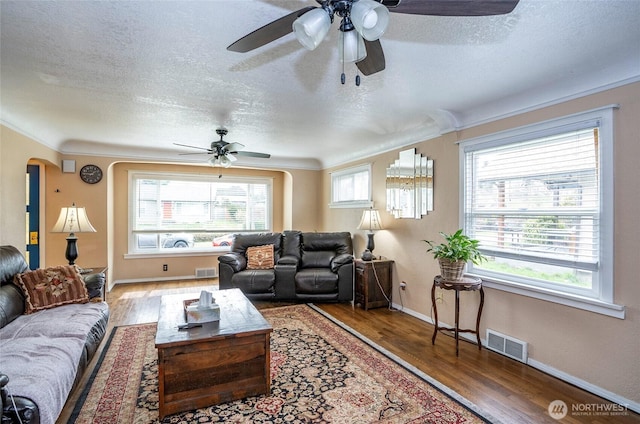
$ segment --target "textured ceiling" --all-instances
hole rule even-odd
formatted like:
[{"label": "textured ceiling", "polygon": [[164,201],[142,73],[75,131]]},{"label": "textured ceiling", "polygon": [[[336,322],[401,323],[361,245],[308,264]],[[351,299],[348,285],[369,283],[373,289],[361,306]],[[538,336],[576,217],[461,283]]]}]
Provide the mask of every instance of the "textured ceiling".
[{"label": "textured ceiling", "polygon": [[251,31],[294,10],[318,4],[312,1],[6,1],[0,2],[0,64],[2,123],[62,152],[72,154],[99,154],[168,161],[203,162],[205,155],[179,156],[188,149],[173,146],[173,142],[206,147],[217,138],[215,128],[224,127],[230,131],[225,140],[245,144],[247,150],[273,154],[271,159],[239,159],[238,164],[268,167],[291,166],[317,169],[341,163],[532,108],[609,87],[640,80],[640,0],[616,0],[521,0],[512,14],[492,17],[429,17],[392,13],[388,30],[382,38],[387,67],[382,72],[363,78],[360,87],[355,86],[356,67],[346,66],[347,84],[340,85],[341,66],[337,56],[337,22],[326,40],[314,51],[303,50],[292,34],[247,54],[228,52],[226,46]]}]

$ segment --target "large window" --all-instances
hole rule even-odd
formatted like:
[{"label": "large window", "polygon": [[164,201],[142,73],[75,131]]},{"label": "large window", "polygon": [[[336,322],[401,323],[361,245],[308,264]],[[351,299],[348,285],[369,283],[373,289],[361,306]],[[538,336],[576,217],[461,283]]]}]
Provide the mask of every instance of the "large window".
[{"label": "large window", "polygon": [[609,303],[613,302],[612,201],[612,151],[611,108],[462,143],[463,223],[465,233],[480,240],[481,252],[490,259],[479,265],[470,265],[469,271],[499,285],[530,289],[539,294],[550,294]]},{"label": "large window", "polygon": [[371,166],[366,164],[330,173],[331,175],[331,200],[330,207],[356,208],[361,207],[368,207],[372,206],[371,176]]},{"label": "large window", "polygon": [[184,174],[150,173],[131,171],[130,176],[131,192],[130,207],[130,252],[139,253],[170,252],[166,249],[184,248],[201,250],[230,245],[232,233],[272,231],[272,179],[251,179],[226,177],[220,180],[217,176]]}]

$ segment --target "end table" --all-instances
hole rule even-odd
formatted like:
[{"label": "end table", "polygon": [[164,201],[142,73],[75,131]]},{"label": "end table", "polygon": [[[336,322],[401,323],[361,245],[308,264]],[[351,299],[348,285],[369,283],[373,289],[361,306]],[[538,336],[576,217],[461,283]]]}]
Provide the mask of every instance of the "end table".
[{"label": "end table", "polygon": [[390,306],[392,282],[392,264],[395,262],[391,260],[372,260],[370,261],[356,260],[355,265],[355,304],[366,310],[373,308],[385,306]]},{"label": "end table", "polygon": [[104,302],[106,302],[107,286],[107,278],[106,280],[107,275],[108,267],[104,266],[95,266],[97,267],[79,268],[80,273],[83,277],[87,275],[101,273],[105,274],[105,280],[104,284],[101,289],[101,295]]},{"label": "end table", "polygon": [[[435,320],[434,326],[434,332],[432,338],[432,344],[435,344],[436,337],[439,330],[453,331],[456,344],[456,357],[459,353],[459,333],[465,332],[469,333],[476,334],[478,347],[480,350],[482,346],[480,338],[479,327],[484,301],[484,291],[482,287],[482,282],[481,278],[465,276],[462,280],[458,281],[445,280],[439,275],[435,277],[431,292],[431,297]],[[461,291],[480,291],[480,302],[477,315],[475,330],[469,329],[459,329],[459,295]],[[436,287],[446,290],[455,290],[455,328],[439,326],[438,321],[437,305],[435,297],[435,291]]]}]

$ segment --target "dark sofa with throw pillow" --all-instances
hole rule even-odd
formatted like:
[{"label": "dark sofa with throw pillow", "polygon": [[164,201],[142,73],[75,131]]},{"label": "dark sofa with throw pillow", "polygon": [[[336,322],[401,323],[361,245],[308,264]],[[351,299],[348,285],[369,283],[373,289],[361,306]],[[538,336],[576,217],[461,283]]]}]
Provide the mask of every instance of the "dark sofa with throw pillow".
[{"label": "dark sofa with throw pillow", "polygon": [[55,423],[70,393],[79,382],[85,370],[105,335],[109,314],[108,306],[101,298],[106,276],[101,273],[82,277],[75,266],[62,266],[30,271],[22,254],[14,246],[0,246],[0,390],[1,423]]},{"label": "dark sofa with throw pillow", "polygon": [[282,233],[235,234],[230,253],[219,256],[219,289],[240,288],[250,299],[316,302],[338,302],[353,300],[354,274],[354,261],[351,234],[347,232],[312,232],[286,231]]}]

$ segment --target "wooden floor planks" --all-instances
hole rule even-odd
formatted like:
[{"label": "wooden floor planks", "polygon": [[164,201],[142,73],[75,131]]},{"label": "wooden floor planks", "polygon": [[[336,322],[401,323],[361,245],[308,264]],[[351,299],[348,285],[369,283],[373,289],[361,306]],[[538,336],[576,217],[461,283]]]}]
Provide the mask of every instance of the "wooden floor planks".
[{"label": "wooden floor planks", "polygon": [[[320,304],[321,308],[368,338],[455,391],[506,424],[573,423],[640,423],[640,416],[632,412],[621,416],[574,416],[570,414],[560,421],[551,418],[546,411],[551,400],[562,399],[568,404],[601,404],[610,402],[526,365],[485,349],[479,350],[476,345],[466,342],[460,342],[460,356],[456,358],[454,339],[441,333],[437,337],[435,346],[431,344],[433,326],[410,315],[385,308],[372,309],[365,311],[347,304]],[[170,282],[125,284],[115,286],[107,296],[111,309],[108,333],[113,326],[152,322],[157,321],[161,295],[188,292],[198,293],[202,289],[217,290],[217,280],[190,280]],[[72,395],[59,418],[58,423],[66,423],[80,394],[79,388]],[[83,380],[83,386],[92,368],[90,367]],[[262,304],[258,307],[271,306]]]}]

